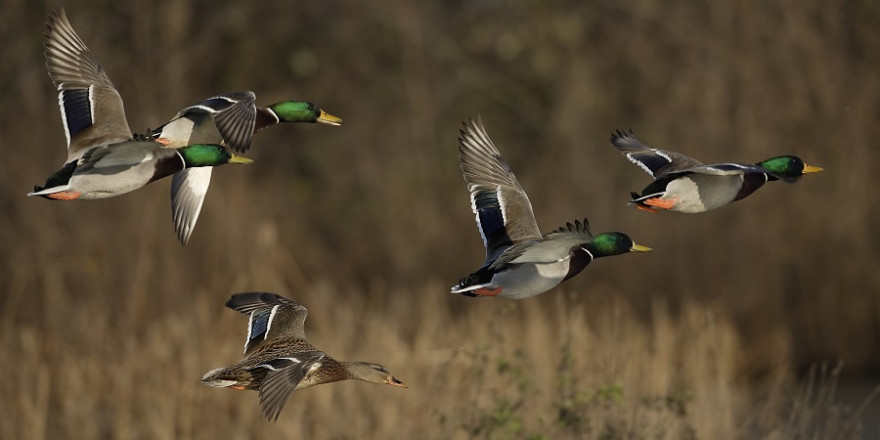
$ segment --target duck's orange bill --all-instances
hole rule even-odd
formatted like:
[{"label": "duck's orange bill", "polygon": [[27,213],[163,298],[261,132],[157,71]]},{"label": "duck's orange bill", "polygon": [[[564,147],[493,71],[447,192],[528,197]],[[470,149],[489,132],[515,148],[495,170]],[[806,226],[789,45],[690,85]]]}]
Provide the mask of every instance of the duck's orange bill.
[{"label": "duck's orange bill", "polygon": [[809,173],[814,173],[823,171],[824,169],[820,167],[808,165],[805,164],[803,171],[802,171],[804,174]]}]

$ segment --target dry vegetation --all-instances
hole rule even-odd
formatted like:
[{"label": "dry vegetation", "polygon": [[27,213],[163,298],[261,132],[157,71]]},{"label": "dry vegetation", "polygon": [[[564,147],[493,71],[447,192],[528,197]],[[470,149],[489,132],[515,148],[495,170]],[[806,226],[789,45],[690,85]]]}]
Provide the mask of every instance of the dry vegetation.
[{"label": "dry vegetation", "polygon": [[[170,220],[167,181],[108,201],[63,203],[23,197],[63,161],[63,140],[54,91],[43,66],[41,32],[50,3],[5,0],[1,9],[0,140],[5,151],[0,171],[0,372],[0,439],[305,438],[665,439],[850,438],[880,434],[877,418],[859,417],[858,401],[843,405],[834,388],[839,378],[860,382],[863,396],[877,383],[880,364],[880,204],[875,190],[880,116],[880,6],[875,2],[710,2],[675,6],[659,2],[500,1],[264,2],[211,1],[65,2],[73,25],[106,68],[125,100],[132,128],[156,126],[182,107],[223,91],[253,89],[263,104],[290,98],[310,99],[345,119],[344,127],[284,126],[261,133],[253,148],[254,165],[219,169],[190,246],[177,245]],[[447,287],[480,263],[482,251],[456,163],[455,138],[460,119],[478,113],[527,188],[544,231],[588,215],[596,231],[621,230],[657,251],[602,260],[551,293],[520,302],[451,297]],[[317,345],[339,359],[379,361],[411,386],[406,390],[351,381],[294,393],[276,425],[261,420],[256,394],[208,388],[198,382],[202,372],[238,359],[243,336],[242,316],[221,306],[231,292],[268,290],[294,298],[311,308],[306,331]],[[632,128],[645,142],[711,161],[752,161],[791,152],[827,169],[794,185],[773,184],[731,207],[698,216],[650,215],[625,207],[626,194],[647,184],[647,176],[611,150],[606,137],[615,128]]]}]

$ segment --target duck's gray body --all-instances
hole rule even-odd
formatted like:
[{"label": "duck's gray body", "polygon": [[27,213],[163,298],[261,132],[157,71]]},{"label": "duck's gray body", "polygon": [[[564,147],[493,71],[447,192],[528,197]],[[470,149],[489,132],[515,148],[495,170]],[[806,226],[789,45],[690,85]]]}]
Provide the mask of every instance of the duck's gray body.
[{"label": "duck's gray body", "polygon": [[[720,174],[706,174],[694,172],[669,180],[662,192],[653,193],[647,188],[639,198],[659,194],[661,200],[672,200],[676,201],[671,211],[683,213],[700,213],[722,207],[753,192],[758,187],[752,186],[747,194],[740,193],[744,186],[745,174],[737,173],[724,175]],[[766,180],[762,173],[760,179],[762,185]],[[638,204],[638,197],[633,201]]]},{"label": "duck's gray body", "polygon": [[510,299],[525,299],[546,292],[558,285],[569,276],[569,270],[571,259],[570,254],[557,261],[546,263],[516,263],[508,265],[504,270],[494,272],[487,283],[483,283],[478,286],[461,286],[457,289],[453,289],[453,293],[465,293],[478,288],[485,289],[502,289],[497,296]]},{"label": "duck's gray body", "polygon": [[[50,187],[34,189],[28,196],[42,196],[50,198],[57,194],[64,193],[69,195],[64,197],[85,200],[96,200],[118,196],[138,189],[149,183],[175,173],[185,168],[185,162],[176,150],[164,148],[161,144],[151,141],[133,140],[111,145],[96,147],[87,150],[73,163],[69,163],[48,180],[56,185]],[[66,182],[62,174],[72,169]]]}]

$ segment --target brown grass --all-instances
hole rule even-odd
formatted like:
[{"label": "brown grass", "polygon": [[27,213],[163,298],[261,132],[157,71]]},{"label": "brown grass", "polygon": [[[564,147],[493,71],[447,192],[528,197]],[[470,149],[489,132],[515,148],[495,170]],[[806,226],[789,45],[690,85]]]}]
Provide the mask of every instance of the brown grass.
[{"label": "brown grass", "polygon": [[[1,6],[0,139],[4,152],[0,170],[0,353],[0,439],[60,438],[596,438],[856,438],[880,434],[876,421],[860,427],[855,407],[833,392],[840,376],[873,388],[880,363],[880,240],[875,183],[880,102],[880,9],[870,1],[846,1],[836,5],[782,1],[669,5],[638,2],[257,2],[72,2],[65,4],[74,26],[102,63],[125,99],[128,119],[135,130],[157,125],[185,106],[225,90],[254,89],[261,104],[292,98],[310,99],[345,119],[344,127],[284,126],[261,133],[252,150],[253,166],[219,168],[191,244],[182,249],[173,238],[166,181],[110,201],[68,203],[29,199],[23,195],[62,162],[64,148],[54,92],[43,65],[40,33],[50,6],[10,0]],[[543,231],[587,215],[596,231],[621,230],[657,251],[602,260],[551,293],[518,303],[451,297],[447,287],[479,264],[483,255],[455,158],[455,137],[461,118],[482,113],[487,128],[530,194]],[[199,384],[201,373],[239,358],[244,318],[221,306],[230,293],[252,290],[274,291],[310,307],[307,331],[314,343],[338,359],[379,361],[411,386],[406,390],[349,381],[294,393],[276,425],[261,420],[256,394],[212,389]],[[772,184],[733,206],[699,216],[649,215],[625,207],[626,192],[644,187],[649,178],[608,147],[607,134],[615,128],[633,128],[643,141],[705,160],[757,161],[780,153],[794,153],[827,170],[793,185]]]}]

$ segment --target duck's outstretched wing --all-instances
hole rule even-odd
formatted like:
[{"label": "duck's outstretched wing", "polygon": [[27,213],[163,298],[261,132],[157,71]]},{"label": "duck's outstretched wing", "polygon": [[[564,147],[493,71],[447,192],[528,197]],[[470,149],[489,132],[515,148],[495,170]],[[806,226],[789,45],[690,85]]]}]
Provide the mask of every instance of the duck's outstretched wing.
[{"label": "duck's outstretched wing", "polygon": [[631,130],[627,131],[618,130],[610,135],[610,143],[622,153],[633,163],[637,165],[656,179],[671,173],[686,170],[703,165],[702,163],[692,158],[679,153],[653,148],[641,143]]},{"label": "duck's outstretched wing", "polygon": [[244,353],[249,354],[266,340],[270,340],[281,336],[305,339],[304,324],[308,311],[304,306],[274,293],[257,292],[235,294],[227,301],[226,306],[249,316],[248,329]]},{"label": "duck's outstretched wing", "polygon": [[459,154],[460,166],[470,194],[472,209],[487,251],[487,264],[492,261],[511,244],[535,240],[541,237],[528,197],[518,182],[514,174],[489,137],[480,119],[470,119],[463,123],[459,139]]},{"label": "duck's outstretched wing", "polygon": [[259,388],[259,402],[263,413],[268,420],[275,421],[286,403],[291,393],[295,390],[298,383],[310,373],[320,367],[325,354],[319,351],[310,351],[306,352],[299,352],[294,355],[277,358],[253,368],[265,368],[269,370]]},{"label": "duck's outstretched wing", "polygon": [[46,28],[44,50],[49,75],[59,92],[58,96],[61,115],[68,144],[68,162],[78,159],[84,151],[93,146],[109,145],[132,139],[132,135],[127,123],[122,99],[102,67],[74,30],[67,17],[63,8],[58,11],[50,13]]}]

